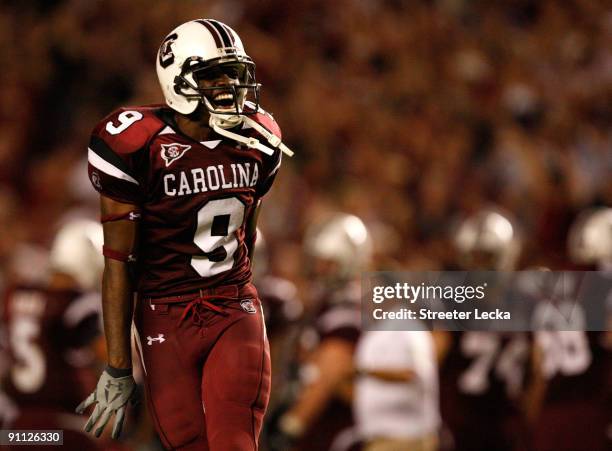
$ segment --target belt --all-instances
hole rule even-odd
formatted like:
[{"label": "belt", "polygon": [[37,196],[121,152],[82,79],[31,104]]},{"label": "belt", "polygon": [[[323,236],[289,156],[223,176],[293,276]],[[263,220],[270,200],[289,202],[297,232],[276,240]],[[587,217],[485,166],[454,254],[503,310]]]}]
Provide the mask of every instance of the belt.
[{"label": "belt", "polygon": [[152,305],[164,304],[185,303],[192,301],[199,298],[213,299],[217,297],[226,299],[231,298],[235,299],[246,296],[257,297],[257,289],[251,284],[249,283],[241,286],[235,285],[229,285],[205,289],[201,289],[195,292],[175,296],[161,297],[147,297],[143,299]]}]

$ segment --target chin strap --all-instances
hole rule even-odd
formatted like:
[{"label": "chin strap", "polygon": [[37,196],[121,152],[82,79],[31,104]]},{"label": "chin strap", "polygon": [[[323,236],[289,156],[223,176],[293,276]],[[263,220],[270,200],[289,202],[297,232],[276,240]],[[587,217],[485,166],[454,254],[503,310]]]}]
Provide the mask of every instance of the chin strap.
[{"label": "chin strap", "polygon": [[246,137],[228,130],[225,128],[232,128],[244,122],[262,135],[273,148],[278,149],[289,156],[293,156],[294,152],[290,150],[287,146],[282,143],[281,139],[252,119],[245,115],[237,115],[226,117],[214,114],[210,114],[210,119],[209,124],[214,131],[219,134],[238,142],[246,145],[247,147],[256,149],[270,156],[274,155],[274,150],[260,142],[259,140],[253,137]]},{"label": "chin strap", "polygon": [[249,125],[257,131],[266,138],[268,142],[275,148],[277,148],[290,157],[294,156],[294,152],[282,143],[281,139],[272,133],[260,124],[247,116],[243,116],[243,121]]}]

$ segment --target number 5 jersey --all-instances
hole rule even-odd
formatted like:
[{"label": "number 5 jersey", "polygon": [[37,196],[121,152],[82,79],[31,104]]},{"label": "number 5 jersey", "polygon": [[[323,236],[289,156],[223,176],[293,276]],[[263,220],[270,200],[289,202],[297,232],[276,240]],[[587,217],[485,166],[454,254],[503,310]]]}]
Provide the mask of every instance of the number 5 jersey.
[{"label": "number 5 jersey", "polygon": [[[103,195],[120,202],[136,205],[138,209],[125,219],[139,220],[139,238],[136,256],[137,288],[141,296],[160,297],[193,292],[202,289],[226,285],[243,285],[252,279],[245,237],[245,226],[261,198],[270,188],[281,162],[281,152],[277,149],[269,155],[213,133],[207,141],[199,142],[181,133],[174,121],[173,111],[164,105],[119,109],[102,120],[93,130],[88,151],[89,177],[95,189]],[[282,133],[272,116],[261,110],[250,117],[280,139]],[[247,137],[262,138],[254,129],[242,124],[230,131]]]},{"label": "number 5 jersey", "polygon": [[86,293],[70,290],[60,290],[37,286],[24,286],[12,285],[2,296],[2,308],[0,312],[0,330],[4,336],[0,348],[4,357],[9,357],[9,367],[1,382],[2,388],[20,409],[30,408],[35,411],[44,408],[73,412],[75,406],[87,393],[85,387],[95,380],[95,373],[90,372],[94,357],[89,347],[100,332],[100,296],[96,293]]}]

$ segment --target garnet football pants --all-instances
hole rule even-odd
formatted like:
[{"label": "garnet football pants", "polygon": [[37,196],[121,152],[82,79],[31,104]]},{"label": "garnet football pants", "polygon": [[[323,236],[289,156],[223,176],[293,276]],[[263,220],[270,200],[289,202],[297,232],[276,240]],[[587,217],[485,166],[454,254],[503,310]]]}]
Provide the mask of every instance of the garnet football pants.
[{"label": "garnet football pants", "polygon": [[175,303],[161,303],[147,299],[139,300],[135,314],[135,322],[140,352],[144,367],[147,402],[157,431],[165,447],[169,449],[222,451],[237,450],[257,450],[257,443],[269,397],[270,385],[270,358],[261,305],[254,289],[249,286],[251,295],[245,295],[244,288],[236,298],[216,298],[210,294],[187,302]]}]

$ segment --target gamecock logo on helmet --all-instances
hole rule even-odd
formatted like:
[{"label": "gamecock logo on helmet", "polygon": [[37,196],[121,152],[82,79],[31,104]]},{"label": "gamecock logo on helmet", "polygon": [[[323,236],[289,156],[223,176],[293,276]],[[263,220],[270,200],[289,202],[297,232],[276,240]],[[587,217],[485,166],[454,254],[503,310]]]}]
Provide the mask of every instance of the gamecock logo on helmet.
[{"label": "gamecock logo on helmet", "polygon": [[165,68],[171,65],[174,61],[174,54],[172,50],[172,45],[178,37],[177,33],[173,33],[166,38],[163,42],[160,49],[159,54],[159,63],[162,68]]}]

